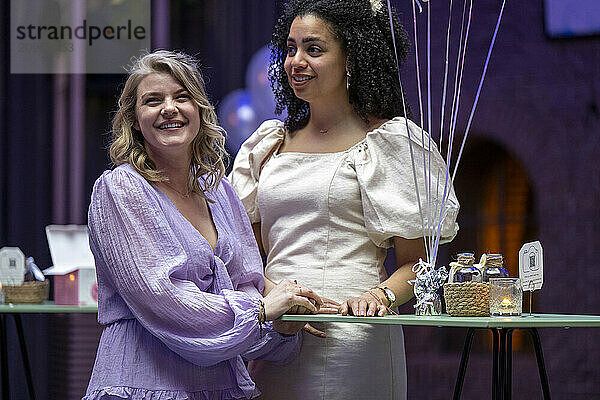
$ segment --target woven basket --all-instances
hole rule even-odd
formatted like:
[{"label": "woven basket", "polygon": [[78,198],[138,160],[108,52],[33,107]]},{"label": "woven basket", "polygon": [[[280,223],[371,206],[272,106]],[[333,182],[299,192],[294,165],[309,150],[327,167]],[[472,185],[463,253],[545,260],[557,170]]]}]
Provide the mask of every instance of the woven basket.
[{"label": "woven basket", "polygon": [[49,280],[43,281],[35,281],[25,282],[19,286],[2,286],[5,296],[4,302],[18,304],[24,303],[33,304],[38,304],[43,302],[48,299],[49,291]]},{"label": "woven basket", "polygon": [[489,305],[489,286],[487,283],[467,282],[462,283],[448,283],[444,284],[444,297],[446,305],[446,311],[451,316],[490,316]]}]

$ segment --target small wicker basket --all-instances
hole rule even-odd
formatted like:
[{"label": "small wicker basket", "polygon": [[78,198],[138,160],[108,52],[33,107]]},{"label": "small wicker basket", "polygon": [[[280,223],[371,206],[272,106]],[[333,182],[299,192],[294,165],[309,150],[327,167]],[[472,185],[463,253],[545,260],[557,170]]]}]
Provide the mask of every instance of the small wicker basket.
[{"label": "small wicker basket", "polygon": [[38,304],[43,302],[48,299],[49,291],[49,280],[43,281],[31,281],[25,282],[21,285],[17,286],[2,286],[2,290],[4,291],[5,303],[9,303],[20,304],[24,303],[31,304]]},{"label": "small wicker basket", "polygon": [[446,311],[451,316],[490,316],[489,303],[489,286],[487,283],[469,282],[464,282],[462,283],[448,283],[444,284],[444,297],[446,305]]}]

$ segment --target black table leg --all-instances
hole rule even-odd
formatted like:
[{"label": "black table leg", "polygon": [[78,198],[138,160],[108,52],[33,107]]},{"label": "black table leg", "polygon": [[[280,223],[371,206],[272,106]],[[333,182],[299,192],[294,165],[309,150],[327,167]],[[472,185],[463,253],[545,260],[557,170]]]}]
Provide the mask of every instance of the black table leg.
[{"label": "black table leg", "polygon": [[17,331],[21,351],[21,355],[26,377],[29,395],[30,400],[35,400],[35,395],[32,376],[26,345],[22,323],[20,314],[16,313],[13,314]]},{"label": "black table leg", "polygon": [[507,353],[506,349],[507,337],[507,328],[500,328],[499,353],[499,366],[498,387],[498,399],[504,400],[505,393],[506,373],[506,357]]},{"label": "black table leg", "polygon": [[2,382],[2,400],[9,400],[10,398],[9,382],[8,365],[7,340],[6,318],[5,318],[4,314],[0,314],[0,330],[1,334],[0,341],[0,363]]},{"label": "black table leg", "polygon": [[472,328],[469,328],[466,336],[460,363],[459,370],[455,386],[453,400],[459,400],[462,388],[464,382],[464,378],[469,357],[474,335],[476,329]]},{"label": "black table leg", "polygon": [[[510,400],[512,397],[512,346],[513,334],[515,329],[522,329],[527,331],[531,336],[533,341],[543,393],[544,400],[550,400],[550,391],[539,334],[536,328],[490,328],[492,335],[493,357],[492,368],[492,400]],[[474,334],[476,328],[469,328],[466,336],[453,398],[455,400],[459,400],[461,393]]]},{"label": "black table leg", "polygon": [[492,328],[490,330],[492,334],[492,346],[493,350],[492,365],[492,400],[498,400],[499,370],[498,358],[499,356],[499,330]]},{"label": "black table leg", "polygon": [[506,353],[505,376],[504,399],[507,400],[511,400],[512,394],[512,341],[514,329],[509,328],[507,329],[506,344]]},{"label": "black table leg", "polygon": [[531,335],[536,355],[537,362],[540,379],[545,400],[551,400],[549,385],[545,365],[539,333],[536,328],[525,328]]}]

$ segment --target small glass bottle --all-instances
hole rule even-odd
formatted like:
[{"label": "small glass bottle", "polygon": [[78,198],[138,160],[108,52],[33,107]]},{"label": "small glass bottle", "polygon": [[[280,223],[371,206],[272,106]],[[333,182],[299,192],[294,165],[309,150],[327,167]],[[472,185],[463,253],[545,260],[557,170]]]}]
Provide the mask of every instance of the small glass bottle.
[{"label": "small glass bottle", "polygon": [[480,262],[480,266],[483,272],[483,282],[489,282],[490,278],[505,278],[509,277],[509,273],[503,266],[503,258],[502,254],[484,254]]},{"label": "small glass bottle", "polygon": [[474,282],[482,282],[482,275],[480,270],[476,267],[474,265],[475,258],[473,253],[459,253],[457,256],[457,263],[451,263],[454,271],[451,278],[451,283]]}]

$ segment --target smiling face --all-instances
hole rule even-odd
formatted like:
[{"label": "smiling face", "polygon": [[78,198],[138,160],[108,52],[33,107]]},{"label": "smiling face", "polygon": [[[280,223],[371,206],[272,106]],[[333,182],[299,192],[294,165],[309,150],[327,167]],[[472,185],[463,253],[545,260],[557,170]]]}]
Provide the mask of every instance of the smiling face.
[{"label": "smiling face", "polygon": [[317,101],[347,101],[348,95],[346,88],[346,55],[343,50],[341,42],[335,38],[331,29],[325,21],[312,15],[306,15],[294,19],[287,39],[288,53],[284,65],[289,84],[297,97],[310,103]]},{"label": "smiling face", "polygon": [[142,79],[137,89],[136,114],[136,121],[133,128],[141,131],[145,141],[145,146],[150,156],[155,155],[177,154],[179,151],[182,155],[189,156],[190,145],[198,133],[201,125],[198,106],[190,94],[174,77],[166,73],[151,73]]}]

